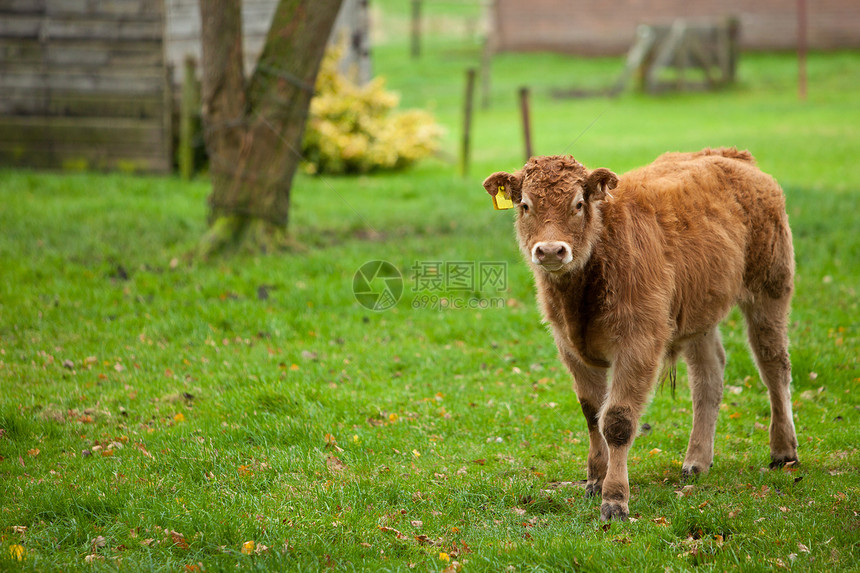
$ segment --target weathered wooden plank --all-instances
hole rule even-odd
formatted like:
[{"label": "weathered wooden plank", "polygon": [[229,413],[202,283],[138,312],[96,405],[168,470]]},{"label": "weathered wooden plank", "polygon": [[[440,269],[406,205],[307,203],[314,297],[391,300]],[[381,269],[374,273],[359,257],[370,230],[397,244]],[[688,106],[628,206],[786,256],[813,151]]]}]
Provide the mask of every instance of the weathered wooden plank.
[{"label": "weathered wooden plank", "polygon": [[31,14],[9,14],[0,16],[0,37],[13,38],[35,38],[43,40],[83,39],[96,40],[109,40],[117,42],[126,42],[140,40],[162,40],[163,19],[161,15],[137,15],[133,19],[125,18],[79,16],[75,15],[52,17],[47,17]]},{"label": "weathered wooden plank", "polygon": [[159,15],[163,13],[163,5],[161,0],[99,0],[95,2],[88,0],[47,0],[46,11],[51,16],[59,16],[72,14],[76,15],[99,16],[128,17],[134,17],[152,15]]},{"label": "weathered wooden plank", "polygon": [[5,66],[18,64],[27,65],[33,68],[41,64],[44,56],[44,45],[39,42],[37,38],[8,38],[0,37],[0,69]]},{"label": "weathered wooden plank", "polygon": [[169,169],[167,156],[164,152],[162,120],[96,119],[90,118],[0,117],[0,164],[61,168],[70,161],[83,168],[107,169],[119,167],[123,164],[145,171],[165,171]]},{"label": "weathered wooden plank", "polygon": [[8,14],[12,13],[19,14],[29,13],[36,14],[42,14],[46,12],[46,0],[0,0],[0,17],[4,17]]},{"label": "weathered wooden plank", "polygon": [[123,118],[64,118],[35,116],[33,117],[0,117],[0,141],[14,141],[22,143],[51,142],[74,143],[82,145],[113,145],[126,143],[144,146],[149,145],[162,146],[162,120],[139,120]]},{"label": "weathered wooden plank", "polygon": [[99,149],[78,149],[70,151],[58,151],[50,150],[34,153],[13,149],[9,150],[0,148],[0,166],[32,168],[36,169],[82,171],[90,170],[103,171],[119,171],[135,173],[156,173],[160,174],[169,173],[171,169],[170,162],[159,154],[144,155],[140,154],[116,155],[106,155]]},{"label": "weathered wooden plank", "polygon": [[143,40],[161,40],[162,36],[163,23],[160,16],[147,17],[142,16],[132,19],[113,19],[82,17],[50,18],[45,21],[43,34],[50,40],[77,39],[106,40],[118,42],[125,42]]},{"label": "weathered wooden plank", "polygon": [[0,38],[0,70],[28,69],[34,71],[43,66],[64,68],[71,65],[81,68],[101,68],[113,66],[125,69],[142,67],[161,68],[164,62],[161,42],[146,40],[134,42],[124,42],[120,44],[106,41],[57,41],[46,44],[32,38]]},{"label": "weathered wooden plank", "polygon": [[3,14],[0,18],[0,37],[15,38],[39,38],[44,22],[44,17],[28,13],[23,14],[13,13]]},{"label": "weathered wooden plank", "polygon": [[63,70],[55,68],[44,72],[28,73],[24,71],[0,71],[0,85],[4,88],[22,90],[30,89],[35,91],[44,90],[76,91],[102,93],[143,94],[160,93],[164,86],[164,80],[159,70],[123,70],[112,68],[101,73],[95,71],[79,70]]},{"label": "weathered wooden plank", "polygon": [[38,92],[31,90],[16,90],[0,87],[0,115],[33,115],[83,117],[122,117],[144,119],[161,117],[164,112],[164,103],[160,93],[142,94],[106,94],[71,92],[60,92],[45,90]]},{"label": "weathered wooden plank", "polygon": [[37,154],[54,152],[66,155],[84,155],[108,157],[128,157],[142,156],[147,157],[156,156],[162,153],[162,147],[151,143],[143,144],[132,142],[116,141],[109,145],[92,146],[85,143],[75,142],[36,140],[32,141],[0,142],[0,151],[8,154],[21,156],[27,153]]}]

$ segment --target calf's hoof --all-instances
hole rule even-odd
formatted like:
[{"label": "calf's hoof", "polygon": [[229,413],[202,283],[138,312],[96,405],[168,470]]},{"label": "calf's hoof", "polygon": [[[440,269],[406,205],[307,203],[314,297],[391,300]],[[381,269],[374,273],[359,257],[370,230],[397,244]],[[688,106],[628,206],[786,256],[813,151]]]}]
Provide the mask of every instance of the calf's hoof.
[{"label": "calf's hoof", "polygon": [[695,463],[685,463],[682,467],[682,481],[688,482],[689,481],[695,481],[698,477],[698,476],[707,472],[713,464],[706,467],[703,465]]},{"label": "calf's hoof", "polygon": [[768,467],[771,469],[775,469],[780,468],[785,466],[794,467],[799,467],[799,461],[796,455],[789,455],[787,456],[772,456],[772,460]]},{"label": "calf's hoof", "polygon": [[598,483],[588,483],[585,489],[587,497],[591,498],[592,497],[599,497],[602,492],[602,484]]},{"label": "calf's hoof", "polygon": [[623,504],[615,502],[604,502],[601,506],[601,510],[600,521],[609,521],[613,520],[618,521],[626,521],[628,518],[629,512],[626,504]]}]

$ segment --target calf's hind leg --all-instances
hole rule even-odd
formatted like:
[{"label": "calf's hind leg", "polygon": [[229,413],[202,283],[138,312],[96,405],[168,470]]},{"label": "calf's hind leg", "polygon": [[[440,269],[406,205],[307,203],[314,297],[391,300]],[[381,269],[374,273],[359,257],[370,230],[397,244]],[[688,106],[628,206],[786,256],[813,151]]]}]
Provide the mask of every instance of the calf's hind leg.
[{"label": "calf's hind leg", "polygon": [[771,468],[778,467],[790,462],[797,462],[797,442],[792,412],[790,388],[791,378],[791,367],[788,350],[787,325],[789,302],[789,295],[776,299],[761,294],[751,302],[741,305],[747,324],[749,342],[762,379],[768,389],[771,406],[770,434]]},{"label": "calf's hind leg", "polygon": [[686,455],[682,468],[683,474],[687,476],[707,472],[712,465],[714,454],[714,441],[718,414],[723,392],[723,377],[726,360],[725,352],[722,345],[718,328],[713,329],[687,343],[683,351],[689,370],[689,376],[693,413],[693,425]]}]

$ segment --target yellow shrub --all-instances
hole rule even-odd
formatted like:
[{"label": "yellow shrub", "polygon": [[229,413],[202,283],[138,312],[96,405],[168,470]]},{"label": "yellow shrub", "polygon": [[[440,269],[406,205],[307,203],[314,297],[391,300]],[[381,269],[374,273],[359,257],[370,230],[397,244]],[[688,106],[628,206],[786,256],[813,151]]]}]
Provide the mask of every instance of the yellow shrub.
[{"label": "yellow shrub", "polygon": [[316,93],[310,104],[310,112],[303,143],[306,170],[311,173],[364,173],[375,170],[400,169],[434,153],[438,148],[442,130],[430,113],[422,110],[397,111],[399,96],[385,89],[384,78],[376,78],[364,86],[358,86],[337,71],[340,50],[330,47],[323,61],[316,83]]}]

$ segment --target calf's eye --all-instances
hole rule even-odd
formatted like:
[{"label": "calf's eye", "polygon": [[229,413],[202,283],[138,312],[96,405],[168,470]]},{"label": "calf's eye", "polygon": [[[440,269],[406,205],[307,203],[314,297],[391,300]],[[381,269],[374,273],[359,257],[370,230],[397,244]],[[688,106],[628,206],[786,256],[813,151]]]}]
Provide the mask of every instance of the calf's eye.
[{"label": "calf's eye", "polygon": [[529,210],[529,208],[527,204],[523,203],[521,203],[520,206],[523,212],[528,212]]},{"label": "calf's eye", "polygon": [[583,207],[583,203],[582,201],[578,201],[575,205],[575,209],[578,211],[580,211]]}]

